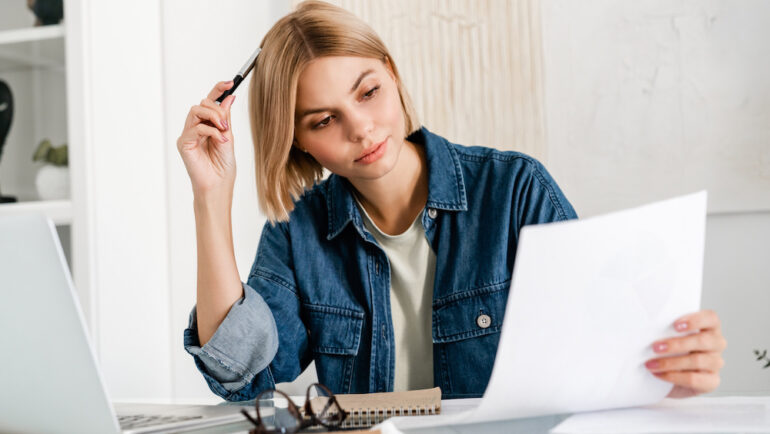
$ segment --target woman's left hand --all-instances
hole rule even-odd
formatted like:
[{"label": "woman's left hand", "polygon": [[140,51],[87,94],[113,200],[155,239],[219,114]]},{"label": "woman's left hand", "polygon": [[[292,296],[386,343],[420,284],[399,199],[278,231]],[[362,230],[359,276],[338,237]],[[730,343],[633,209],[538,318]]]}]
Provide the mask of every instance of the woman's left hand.
[{"label": "woman's left hand", "polygon": [[[719,317],[713,310],[703,310],[686,316],[675,321],[674,326],[675,330],[685,333],[696,332],[685,336],[671,338],[655,342],[652,349],[662,357],[652,359],[646,362],[646,367],[659,378],[675,385],[667,397],[674,398],[683,398],[710,392],[716,389],[720,382],[719,370],[725,365],[721,354],[728,344],[722,334]],[[681,354],[674,356],[666,356],[666,354]]]}]

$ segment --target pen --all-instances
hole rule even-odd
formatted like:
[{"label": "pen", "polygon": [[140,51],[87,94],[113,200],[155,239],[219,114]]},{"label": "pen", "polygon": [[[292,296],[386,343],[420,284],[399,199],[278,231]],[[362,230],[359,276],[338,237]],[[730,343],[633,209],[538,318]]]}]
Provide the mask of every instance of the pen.
[{"label": "pen", "polygon": [[233,93],[241,82],[247,76],[254,66],[257,57],[261,50],[261,47],[258,47],[243,66],[238,72],[235,76],[233,80],[234,83],[232,87],[224,92],[216,101],[217,103],[221,103],[225,98]]}]

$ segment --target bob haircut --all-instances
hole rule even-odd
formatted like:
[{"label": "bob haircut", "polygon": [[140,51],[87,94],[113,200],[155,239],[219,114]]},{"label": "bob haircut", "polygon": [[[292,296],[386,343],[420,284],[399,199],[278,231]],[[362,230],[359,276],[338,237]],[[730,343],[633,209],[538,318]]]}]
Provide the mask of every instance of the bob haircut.
[{"label": "bob haircut", "polygon": [[419,128],[415,111],[390,54],[378,35],[363,21],[344,9],[321,1],[304,1],[295,10],[282,18],[270,29],[261,42],[261,49],[250,81],[249,100],[249,111],[254,149],[257,193],[260,207],[270,222],[287,221],[296,201],[309,189],[323,178],[323,167],[312,156],[293,146],[294,138],[296,97],[299,75],[313,59],[328,56],[354,56],[380,59],[390,68],[395,77],[405,118],[405,124],[407,135]]}]

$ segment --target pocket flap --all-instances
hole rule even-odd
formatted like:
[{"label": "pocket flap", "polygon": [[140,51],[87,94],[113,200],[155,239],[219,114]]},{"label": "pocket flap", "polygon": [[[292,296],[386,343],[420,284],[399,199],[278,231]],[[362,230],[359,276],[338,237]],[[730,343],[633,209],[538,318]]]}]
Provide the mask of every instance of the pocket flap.
[{"label": "pocket flap", "polygon": [[309,337],[312,351],[316,353],[342,355],[354,355],[358,352],[364,320],[364,313],[348,309],[328,306],[304,305],[307,314]]},{"label": "pocket flap", "polygon": [[433,321],[435,326],[433,332],[433,339],[435,343],[447,343],[489,334],[498,333],[501,329],[509,290],[510,280],[495,285],[449,296],[437,302],[433,314]]}]

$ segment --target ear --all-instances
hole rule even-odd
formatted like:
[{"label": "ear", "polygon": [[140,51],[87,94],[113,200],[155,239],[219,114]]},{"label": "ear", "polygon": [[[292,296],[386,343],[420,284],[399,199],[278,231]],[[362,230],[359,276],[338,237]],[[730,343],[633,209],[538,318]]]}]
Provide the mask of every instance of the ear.
[{"label": "ear", "polygon": [[294,138],[292,144],[294,147],[301,151],[305,153],[309,152],[302,147],[301,147],[296,139],[297,138]]}]

